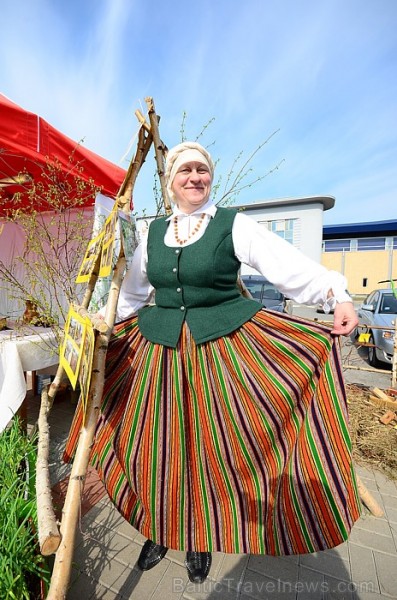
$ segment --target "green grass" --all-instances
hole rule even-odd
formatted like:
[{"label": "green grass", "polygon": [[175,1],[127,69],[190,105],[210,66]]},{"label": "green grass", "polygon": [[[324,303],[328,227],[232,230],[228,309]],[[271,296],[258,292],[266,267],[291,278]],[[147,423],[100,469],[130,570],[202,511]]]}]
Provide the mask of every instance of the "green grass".
[{"label": "green grass", "polygon": [[37,583],[42,579],[48,583],[50,575],[43,558],[39,553],[36,532],[35,468],[36,458],[36,441],[23,433],[18,420],[14,419],[11,426],[0,434],[0,600],[31,600],[37,597]]}]

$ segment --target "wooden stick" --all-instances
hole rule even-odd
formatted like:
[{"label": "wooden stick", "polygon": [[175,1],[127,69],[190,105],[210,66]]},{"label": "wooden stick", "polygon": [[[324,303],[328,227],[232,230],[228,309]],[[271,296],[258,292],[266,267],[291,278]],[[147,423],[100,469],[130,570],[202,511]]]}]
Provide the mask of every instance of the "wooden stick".
[{"label": "wooden stick", "polygon": [[378,330],[382,330],[393,331],[394,329],[394,327],[387,326],[383,326],[379,325],[380,326],[373,325],[364,324],[356,326],[358,329],[362,329],[366,330],[362,333],[364,333],[369,330],[375,329]]},{"label": "wooden stick", "polygon": [[370,396],[370,400],[375,404],[382,407],[387,407],[395,411],[396,413],[397,409],[397,401],[395,401],[391,399],[382,399],[377,396],[371,395]]},{"label": "wooden stick", "polygon": [[105,320],[95,315],[88,312],[87,309],[82,306],[73,305],[76,312],[84,318],[88,318],[91,322],[93,326],[93,328],[101,333],[107,333],[109,328]]},{"label": "wooden stick", "polygon": [[356,475],[357,485],[359,495],[362,502],[370,511],[375,517],[380,517],[384,516],[384,512],[365,486],[362,481],[358,475]]},{"label": "wooden stick", "polygon": [[139,172],[145,160],[153,140],[150,132],[147,136],[142,126],[139,131],[137,149],[134,157],[130,163],[125,179],[119,190],[117,197],[120,203],[125,198],[131,198],[133,189]]},{"label": "wooden stick", "polygon": [[37,453],[36,476],[36,494],[39,544],[41,555],[48,556],[55,553],[60,545],[61,537],[53,509],[48,464],[50,438],[48,421],[47,417],[50,407],[48,395],[48,385],[42,389],[40,411],[38,421],[38,427],[39,433]]},{"label": "wooden stick", "polygon": [[[107,333],[97,333],[95,343],[91,382],[87,402],[85,422],[80,433],[78,444],[66,495],[61,526],[62,541],[57,552],[52,575],[50,589],[46,600],[63,600],[66,596],[70,578],[76,531],[83,489],[91,452],[103,391],[107,348],[115,320],[117,304],[126,264],[123,245],[121,247],[120,254],[114,269],[112,282],[106,307],[105,321],[108,326]],[[146,135],[142,126],[138,138],[138,148],[127,172],[125,180],[120,188],[118,198],[126,198],[132,191],[136,178],[149,150],[152,140],[152,135]],[[123,209],[127,213],[129,209],[127,202],[123,202]]]},{"label": "wooden stick", "polygon": [[[47,600],[65,600],[70,578],[77,526],[83,490],[88,466],[103,393],[105,362],[110,333],[104,334],[99,333],[96,338],[92,374],[92,381],[87,402],[85,423],[81,431],[64,504],[61,526],[62,541],[57,552]],[[112,285],[109,295],[105,319],[109,323],[111,332],[114,322],[119,291],[125,268],[125,258],[121,257],[115,267]]]},{"label": "wooden stick", "polygon": [[157,170],[160,182],[163,201],[166,213],[171,214],[172,210],[170,200],[168,196],[164,174],[165,174],[165,157],[167,152],[167,148],[160,138],[158,127],[158,118],[155,112],[153,98],[149,97],[144,99],[147,104],[151,131],[153,137],[153,141],[157,166]]},{"label": "wooden stick", "polygon": [[380,389],[376,387],[375,387],[371,390],[375,395],[384,400],[390,400],[390,397],[384,392]]},{"label": "wooden stick", "polygon": [[147,122],[141,111],[139,109],[135,111],[135,114],[143,127],[147,130],[145,131],[151,132],[151,130],[150,126]]},{"label": "wooden stick", "polygon": [[[131,196],[133,186],[140,168],[144,161],[150,148],[152,141],[151,136],[145,136],[142,130],[139,131],[139,139],[135,156],[129,167],[124,181],[119,190],[118,197],[119,202],[123,205],[122,209],[128,210],[128,194]],[[85,316],[90,316],[88,312],[84,312],[89,306],[98,277],[100,262],[100,257],[99,255],[86,287],[85,293],[79,311]],[[60,385],[64,378],[64,368],[59,364],[56,375],[49,388],[48,395],[48,404],[46,410],[46,414],[50,410]],[[92,319],[95,328],[101,332],[106,333],[108,329],[106,322],[99,322],[99,319]],[[52,506],[47,506],[46,510],[52,522],[56,521],[54,510]],[[46,531],[40,532],[41,521],[39,523],[39,532],[38,530],[39,539],[46,536]],[[49,481],[48,464],[47,462],[47,473],[46,480]],[[46,493],[50,496],[50,488]],[[39,429],[39,444],[41,434]]]},{"label": "wooden stick", "polygon": [[[60,535],[56,523],[56,519],[52,501],[49,472],[48,457],[48,449],[50,441],[48,422],[47,416],[51,409],[60,385],[63,380],[65,375],[63,366],[59,365],[54,379],[49,387],[41,397],[41,402],[38,426],[38,455],[36,473],[36,498],[44,497],[43,507],[38,500],[38,513],[40,508],[41,517],[38,516],[38,534],[40,550],[43,555],[49,555],[56,552],[60,543]],[[80,310],[84,310],[88,308],[98,277],[100,261],[100,255],[97,260],[87,286]],[[39,452],[41,452],[41,457],[39,461]]]},{"label": "wooden stick", "polygon": [[348,369],[366,371],[372,372],[385,373],[389,374],[390,372],[389,370],[379,369],[371,367],[362,367],[353,365],[343,364],[343,369]]},{"label": "wooden stick", "polygon": [[[87,285],[80,309],[88,309],[95,287],[98,277],[101,257],[98,254],[94,267]],[[59,364],[56,375],[53,381],[50,386],[48,394],[49,400],[49,405],[48,410],[52,409],[51,408],[60,384],[64,377],[64,368]]]}]

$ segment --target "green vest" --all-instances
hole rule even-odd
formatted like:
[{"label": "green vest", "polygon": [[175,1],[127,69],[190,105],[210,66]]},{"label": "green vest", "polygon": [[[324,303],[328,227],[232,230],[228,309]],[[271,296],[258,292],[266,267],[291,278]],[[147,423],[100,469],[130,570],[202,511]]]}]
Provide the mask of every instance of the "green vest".
[{"label": "green vest", "polygon": [[176,348],[183,323],[185,320],[196,343],[199,344],[231,333],[251,318],[261,307],[260,303],[242,296],[236,284],[240,263],[235,256],[232,238],[232,226],[237,211],[218,207],[215,217],[211,218],[204,235],[197,242],[185,247],[169,247],[164,244],[164,238],[168,225],[166,217],[157,219],[150,224],[148,235],[148,264],[147,271],[148,279],[155,289],[155,305],[142,308],[138,313],[138,324],[140,331],[145,338],[152,342]]}]

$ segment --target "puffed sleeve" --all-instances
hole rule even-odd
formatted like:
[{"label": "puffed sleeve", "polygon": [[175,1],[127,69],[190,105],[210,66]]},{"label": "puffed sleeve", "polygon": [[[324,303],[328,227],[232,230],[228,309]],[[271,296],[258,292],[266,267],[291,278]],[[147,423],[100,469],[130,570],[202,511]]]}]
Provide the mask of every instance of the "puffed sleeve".
[{"label": "puffed sleeve", "polygon": [[[244,214],[237,213],[233,227],[233,240],[236,257],[243,263],[255,269],[270,281],[284,294],[299,303],[306,304],[322,304],[326,313],[335,306],[336,302],[353,301],[346,291],[347,285],[346,279],[340,272],[329,270],[305,255],[291,244]],[[328,297],[330,289],[333,295]]]},{"label": "puffed sleeve", "polygon": [[139,309],[151,302],[153,296],[154,290],[147,277],[147,239],[145,236],[137,246],[132,260],[130,268],[126,271],[120,291],[119,299],[117,307],[116,322],[118,322],[136,314]]}]

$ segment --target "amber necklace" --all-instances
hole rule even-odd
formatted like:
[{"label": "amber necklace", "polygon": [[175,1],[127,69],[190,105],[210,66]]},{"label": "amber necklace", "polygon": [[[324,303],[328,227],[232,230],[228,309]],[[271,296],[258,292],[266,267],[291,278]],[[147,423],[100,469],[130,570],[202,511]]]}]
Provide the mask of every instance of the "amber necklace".
[{"label": "amber necklace", "polygon": [[179,238],[178,231],[178,215],[175,215],[173,220],[174,222],[174,236],[176,241],[179,245],[183,245],[184,244],[194,236],[200,229],[204,219],[206,213],[202,213],[196,225],[187,238],[183,240]]}]

